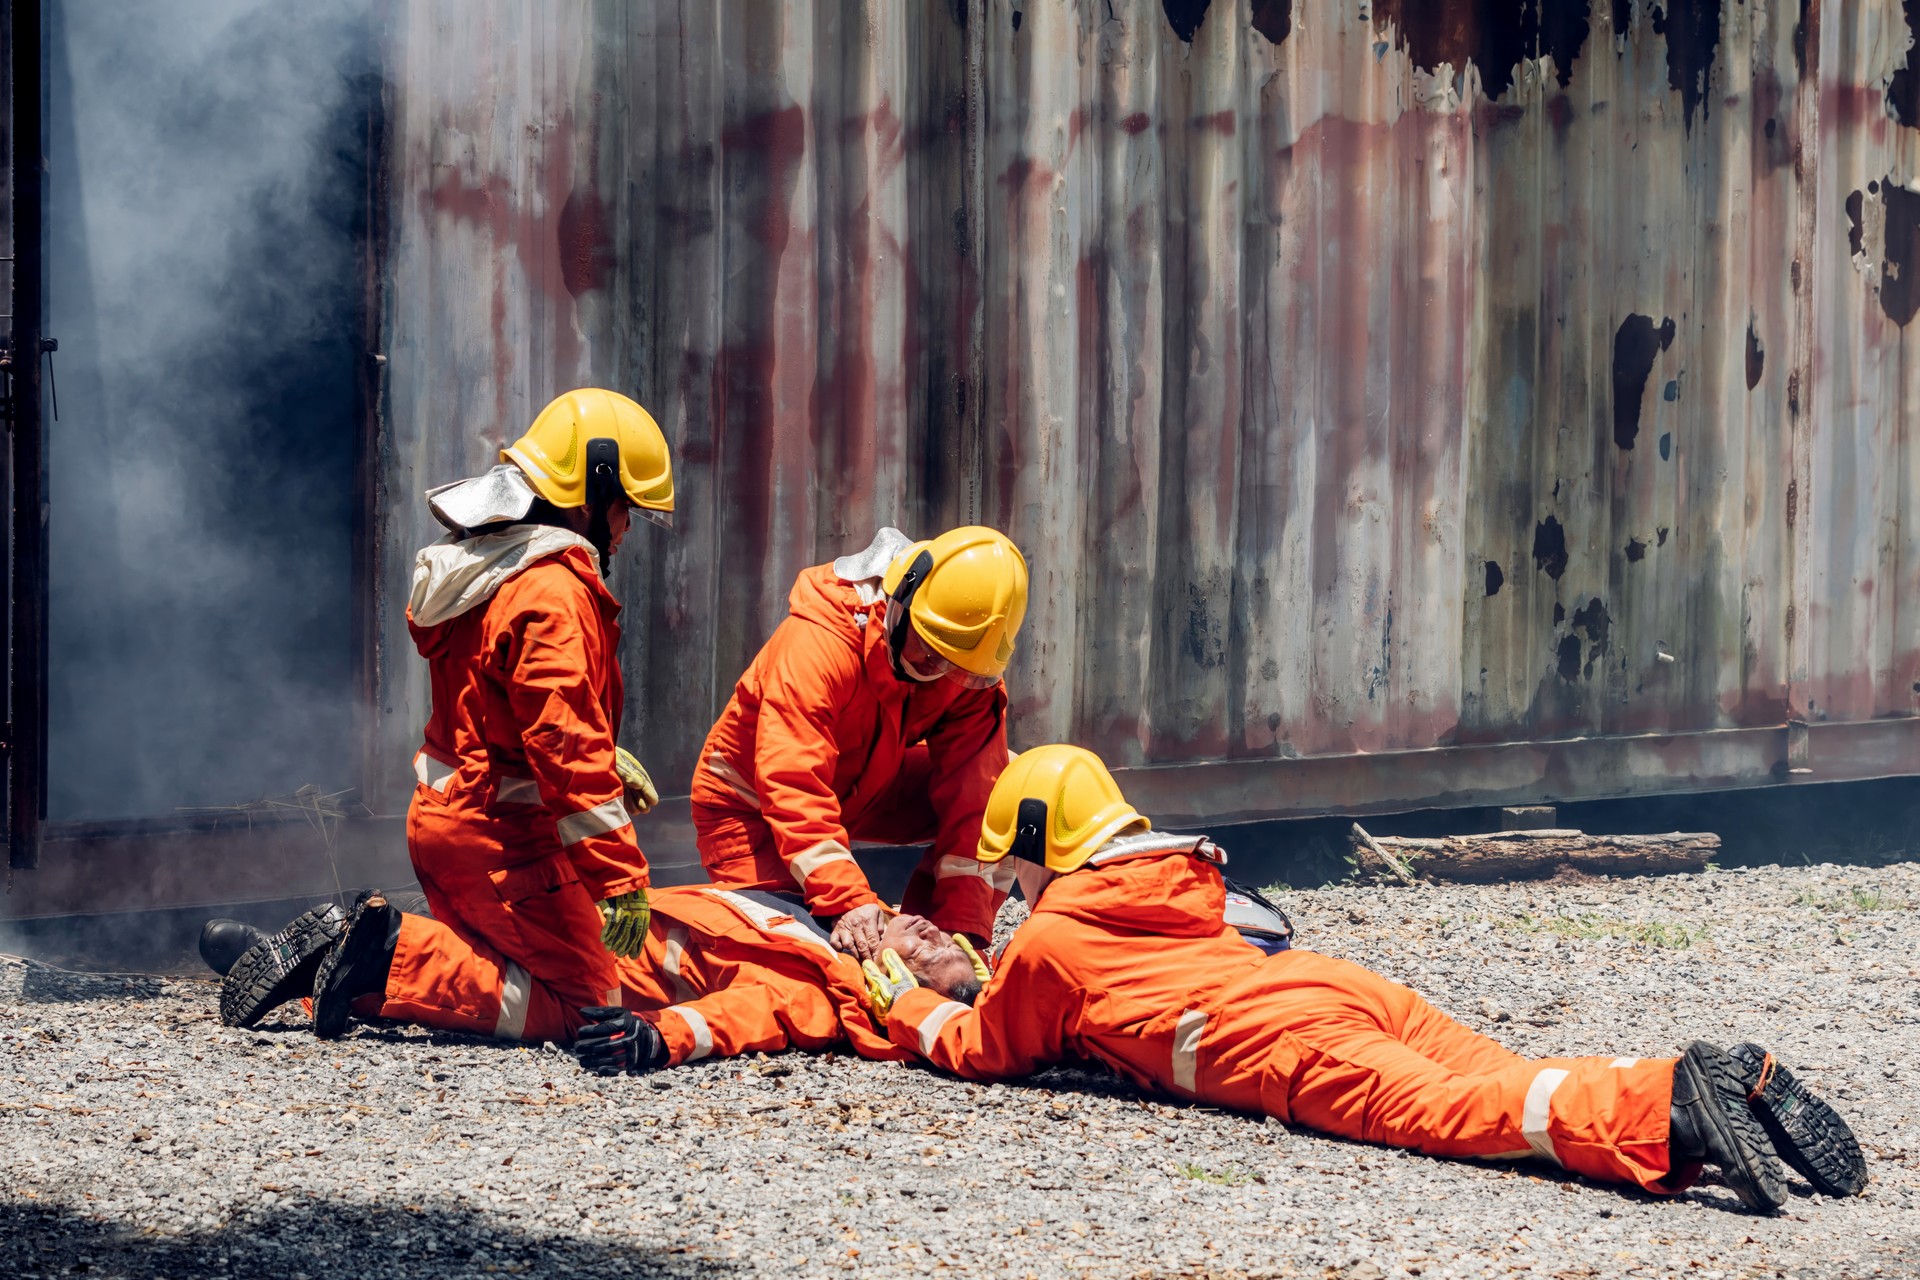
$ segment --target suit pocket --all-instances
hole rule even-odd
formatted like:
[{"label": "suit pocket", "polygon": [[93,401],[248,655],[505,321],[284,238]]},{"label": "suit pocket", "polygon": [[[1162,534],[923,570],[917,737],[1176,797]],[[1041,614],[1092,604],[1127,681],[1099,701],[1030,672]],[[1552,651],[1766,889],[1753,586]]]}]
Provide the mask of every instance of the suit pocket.
[{"label": "suit pocket", "polygon": [[569,994],[570,998],[592,995],[594,1003],[612,986],[613,959],[601,942],[602,920],[595,904],[568,858],[559,854],[531,863],[488,872],[516,945],[506,955],[536,979]]},{"label": "suit pocket", "polygon": [[584,895],[585,889],[570,859],[562,855],[554,855],[530,863],[489,871],[488,876],[504,905],[512,908],[573,889]]}]

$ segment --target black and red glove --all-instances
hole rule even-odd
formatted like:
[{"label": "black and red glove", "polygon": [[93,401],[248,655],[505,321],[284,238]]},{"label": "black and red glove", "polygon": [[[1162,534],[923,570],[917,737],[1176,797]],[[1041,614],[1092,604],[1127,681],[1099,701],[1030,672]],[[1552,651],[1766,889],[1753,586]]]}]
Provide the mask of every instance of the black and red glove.
[{"label": "black and red glove", "polygon": [[597,1006],[581,1008],[586,1023],[577,1034],[571,1051],[585,1069],[603,1076],[645,1073],[667,1066],[669,1054],[664,1041],[652,1024],[623,1008]]}]

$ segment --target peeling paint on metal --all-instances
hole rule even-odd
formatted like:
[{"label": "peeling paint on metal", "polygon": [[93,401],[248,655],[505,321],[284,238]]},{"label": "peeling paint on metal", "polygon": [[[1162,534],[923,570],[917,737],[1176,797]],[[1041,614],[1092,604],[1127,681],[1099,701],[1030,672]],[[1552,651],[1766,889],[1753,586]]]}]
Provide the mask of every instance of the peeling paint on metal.
[{"label": "peeling paint on metal", "polygon": [[[762,0],[547,6],[527,0],[427,0],[393,8],[386,472],[378,526],[389,593],[432,528],[418,491],[481,466],[559,388],[596,381],[634,392],[670,432],[682,491],[675,532],[640,531],[614,571],[627,610],[628,734],[668,787],[684,785],[701,734],[774,624],[796,570],[862,545],[881,522],[921,532],[976,519],[1005,527],[1028,552],[1036,591],[1011,678],[1015,745],[1071,737],[1125,766],[1347,760],[1649,734],[1758,733],[1791,715],[1836,726],[1912,714],[1920,666],[1920,360],[1905,350],[1920,295],[1920,132],[1910,124],[1912,0],[1711,2],[1107,0],[1087,4]],[[401,779],[425,698],[390,610],[381,739]],[[1452,765],[1396,772],[1406,805],[1460,790]],[[1568,779],[1562,796],[1646,783],[1599,770]],[[1689,746],[1672,767],[1719,777]]]}]

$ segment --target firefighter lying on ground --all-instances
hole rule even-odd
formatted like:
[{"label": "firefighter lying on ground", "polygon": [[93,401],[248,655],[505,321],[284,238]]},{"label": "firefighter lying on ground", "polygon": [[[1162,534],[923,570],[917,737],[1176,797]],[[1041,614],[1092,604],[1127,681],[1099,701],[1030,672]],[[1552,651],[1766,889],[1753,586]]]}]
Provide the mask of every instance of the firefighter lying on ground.
[{"label": "firefighter lying on ground", "polygon": [[1710,1164],[1749,1207],[1771,1212],[1787,1195],[1775,1151],[1825,1195],[1852,1194],[1867,1181],[1863,1156],[1844,1120],[1756,1046],[1738,1046],[1732,1055],[1698,1040],[1679,1058],[1595,1057],[1528,1060],[1450,1020],[1411,991],[1352,963],[1299,950],[1258,952],[1222,923],[1222,854],[1205,838],[1159,834],[1129,806],[1098,756],[1074,746],[1049,746],[1021,754],[998,781],[985,814],[979,858],[989,864],[1011,855],[1044,864],[1052,875],[975,1001],[944,986],[952,948],[940,935],[908,938],[883,992],[892,1042],[968,1080],[1006,1080],[1061,1062],[1100,1061],[1147,1090],[1249,1112],[1355,1140],[1452,1157],[1547,1160],[1580,1174],[1667,1194],[1683,1190]]},{"label": "firefighter lying on ground", "polygon": [[798,894],[814,917],[827,921],[836,946],[870,958],[887,916],[850,850],[852,841],[931,846],[906,887],[902,907],[984,944],[1012,876],[976,862],[980,817],[993,784],[1007,761],[1005,672],[1027,604],[1027,566],[1012,542],[995,530],[967,526],[920,543],[886,527],[864,551],[801,572],[790,593],[790,613],[754,659],[704,743],[692,782],[692,813],[702,862],[715,885]]},{"label": "firefighter lying on ground", "polygon": [[648,870],[630,823],[628,793],[651,791],[635,761],[622,772],[615,746],[624,697],[616,654],[619,607],[602,578],[635,513],[664,524],[674,504],[671,468],[663,433],[640,405],[611,391],[583,388],[555,399],[487,474],[429,491],[428,506],[451,532],[418,555],[408,610],[410,630],[428,665],[432,701],[406,825],[410,857],[433,916],[403,914],[374,894],[359,900],[312,972],[314,919],[288,927],[300,936],[242,958],[223,984],[223,1017],[244,1026],[313,979],[314,1031],[325,1039],[340,1036],[352,1014],[531,1041],[570,1039],[582,1007],[618,997],[617,956],[635,954],[646,938]]},{"label": "firefighter lying on ground", "polygon": [[[621,1006],[590,1007],[573,1049],[584,1065],[603,1074],[643,1071],[713,1057],[795,1048],[816,1051],[844,1044],[866,1057],[900,1061],[913,1055],[889,1042],[870,1016],[874,989],[859,960],[830,946],[826,928],[807,913],[796,896],[704,885],[654,889],[649,931],[642,951],[618,962]],[[211,920],[202,931],[201,954],[216,973],[240,975],[227,987],[252,988],[244,976],[247,966],[276,965],[312,976],[320,955],[334,944],[346,920],[339,908],[329,903],[304,914],[272,936],[234,920]],[[947,935],[916,915],[892,919],[882,935],[894,952],[915,955],[937,940],[939,948],[927,968],[929,982],[970,1000],[989,971],[963,935]],[[1252,894],[1233,894],[1226,913],[1250,941],[1267,948],[1287,946],[1292,928],[1281,911]],[[296,980],[283,987],[278,1003],[301,994]]]},{"label": "firefighter lying on ground", "polygon": [[[819,1050],[844,1042],[864,1057],[899,1061],[913,1056],[875,1030],[876,997],[887,988],[880,965],[834,949],[827,929],[806,911],[797,896],[705,886],[656,890],[651,932],[643,954],[620,963],[624,1007],[591,1007],[572,1049],[584,1066],[601,1074],[636,1073],[706,1058],[791,1048]],[[990,971],[964,934],[947,934],[919,915],[900,914],[891,916],[880,937],[882,956],[918,958],[929,984],[970,1003]],[[1241,890],[1226,907],[1226,917],[1254,945],[1275,949],[1288,945],[1292,927],[1277,907]]]}]

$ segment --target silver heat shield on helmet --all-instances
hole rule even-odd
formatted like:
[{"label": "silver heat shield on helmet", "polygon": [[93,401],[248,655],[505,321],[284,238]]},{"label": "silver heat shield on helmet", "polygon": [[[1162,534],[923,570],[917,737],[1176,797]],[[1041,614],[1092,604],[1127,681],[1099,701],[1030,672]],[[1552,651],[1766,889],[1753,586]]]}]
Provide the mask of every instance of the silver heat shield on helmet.
[{"label": "silver heat shield on helmet", "polygon": [[483,474],[426,490],[425,496],[435,519],[460,536],[487,524],[524,519],[538,495],[519,468],[511,463],[500,463]]}]

